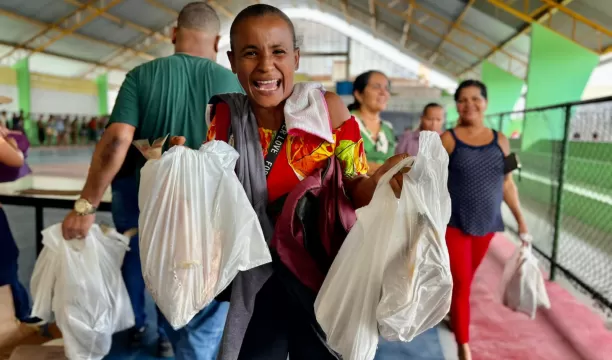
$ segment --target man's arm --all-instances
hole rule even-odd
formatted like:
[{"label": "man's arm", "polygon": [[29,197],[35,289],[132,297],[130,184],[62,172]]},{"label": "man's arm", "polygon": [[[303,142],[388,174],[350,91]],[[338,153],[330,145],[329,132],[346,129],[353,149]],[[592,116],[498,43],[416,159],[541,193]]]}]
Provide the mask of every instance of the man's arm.
[{"label": "man's arm", "polygon": [[136,73],[133,71],[127,74],[119,92],[109,123],[95,149],[86,183],[80,196],[95,206],[99,205],[104,193],[123,164],[134,137],[135,131],[139,123],[139,111]]},{"label": "man's arm", "polygon": [[[128,73],[120,90],[107,128],[96,146],[85,185],[81,193],[81,197],[97,207],[100,203],[104,193],[118,172],[124,161],[129,148],[134,137],[135,131],[139,124],[139,111],[136,76],[134,70]],[[84,238],[89,231],[95,219],[95,214],[83,215],[73,211],[67,215],[62,224],[62,231],[64,239]]]},{"label": "man's arm", "polygon": [[109,186],[125,160],[127,152],[132,143],[136,127],[123,123],[113,123],[105,130],[100,141],[96,146],[86,182],[82,192],[81,197],[87,200],[93,205],[97,207],[101,201],[105,191]]}]

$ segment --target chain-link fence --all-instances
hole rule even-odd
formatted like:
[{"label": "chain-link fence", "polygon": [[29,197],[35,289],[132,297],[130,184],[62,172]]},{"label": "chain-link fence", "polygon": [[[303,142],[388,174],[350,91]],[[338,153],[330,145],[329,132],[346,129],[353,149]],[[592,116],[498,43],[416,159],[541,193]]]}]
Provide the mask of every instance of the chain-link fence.
[{"label": "chain-link fence", "polygon": [[[487,125],[506,134],[510,139],[512,151],[518,154],[522,168],[515,175],[524,214],[530,230],[534,237],[534,247],[544,259],[552,280],[561,274],[577,287],[590,295],[602,309],[612,312],[612,98],[607,98],[488,116]],[[504,209],[504,220],[509,230],[516,230],[516,224],[510,212]]]}]

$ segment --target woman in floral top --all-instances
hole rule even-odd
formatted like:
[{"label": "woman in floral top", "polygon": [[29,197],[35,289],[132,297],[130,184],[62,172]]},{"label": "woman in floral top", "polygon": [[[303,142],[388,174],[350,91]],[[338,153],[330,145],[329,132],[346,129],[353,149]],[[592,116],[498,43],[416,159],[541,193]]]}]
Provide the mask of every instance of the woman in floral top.
[{"label": "woman in floral top", "polygon": [[[355,208],[367,206],[382,175],[399,162],[404,156],[393,156],[371,176],[367,176],[368,167],[358,122],[352,117],[339,96],[329,92],[323,92],[317,84],[293,84],[294,73],[299,66],[300,53],[293,24],[287,15],[277,8],[262,3],[246,7],[237,15],[230,29],[231,50],[228,54],[232,69],[237,75],[246,95],[234,94],[234,99],[240,99],[237,106],[224,101],[212,103],[207,117],[210,123],[207,139],[234,143],[232,120],[238,118],[249,122],[249,128],[255,121],[259,131],[260,148],[265,157],[278,132],[282,137],[276,157],[265,176],[269,203],[292,191],[303,180],[325,166],[330,158],[335,157],[340,161],[343,175],[343,187]],[[237,358],[241,360],[264,359],[268,360],[305,359],[329,360],[336,359],[317,333],[303,305],[293,307],[290,291],[273,269],[281,263],[275,259],[276,266],[267,265],[272,271],[255,296],[237,301],[233,286],[225,336],[219,358],[223,360]],[[297,116],[287,116],[289,110],[297,108],[293,94],[308,100],[309,110]],[[390,183],[396,194],[400,194],[403,174],[396,173]],[[245,316],[242,307],[252,305],[252,315]],[[247,168],[245,178],[261,177],[265,174],[251,174]],[[254,274],[248,281],[255,281],[259,278]],[[243,326],[245,318],[248,323],[246,330]]]},{"label": "woman in floral top", "polygon": [[[289,192],[301,181],[326,164],[328,158],[334,155],[341,163],[345,178],[350,179],[366,174],[368,170],[367,163],[359,127],[354,120],[347,120],[339,127],[333,131],[335,143],[330,143],[315,136],[310,136],[302,134],[298,136],[288,135],[284,149],[284,156],[279,157],[271,170],[268,180],[268,198],[270,202]],[[216,124],[219,122],[228,123],[229,109],[228,104],[222,103],[215,106],[215,115],[211,122],[208,133],[207,140],[226,140],[226,135],[218,135]],[[277,131],[260,126],[259,131],[261,145],[264,157],[266,156],[271,143]]]}]

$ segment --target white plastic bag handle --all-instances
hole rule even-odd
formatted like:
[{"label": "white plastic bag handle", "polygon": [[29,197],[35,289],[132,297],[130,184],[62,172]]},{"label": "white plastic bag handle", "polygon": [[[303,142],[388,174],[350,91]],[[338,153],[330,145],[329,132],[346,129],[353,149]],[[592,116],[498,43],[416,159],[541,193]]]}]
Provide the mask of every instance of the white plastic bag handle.
[{"label": "white plastic bag handle", "polygon": [[519,235],[520,240],[526,243],[531,244],[533,240],[533,237],[528,233],[523,233]]},{"label": "white plastic bag handle", "polygon": [[402,169],[406,167],[411,167],[415,161],[415,157],[408,157],[403,159],[388,171],[382,175],[377,184],[377,188],[382,185],[388,185],[392,177],[398,173]]}]

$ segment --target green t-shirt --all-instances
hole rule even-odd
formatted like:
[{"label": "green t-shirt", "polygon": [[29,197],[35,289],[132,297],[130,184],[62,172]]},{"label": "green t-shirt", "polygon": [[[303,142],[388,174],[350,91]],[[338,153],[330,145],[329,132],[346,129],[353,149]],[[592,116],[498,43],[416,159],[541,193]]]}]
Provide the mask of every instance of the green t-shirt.
[{"label": "green t-shirt", "polygon": [[[184,136],[188,147],[198,149],[206,137],[207,128],[205,116],[208,102],[212,96],[225,93],[244,92],[235,75],[229,70],[211,60],[180,53],[154,60],[139,66],[129,72],[122,85],[108,124],[123,123],[136,127],[134,140],[147,139],[151,142],[158,138],[166,136]],[[123,177],[131,173],[137,175],[146,159],[132,146],[120,173]]]},{"label": "green t-shirt", "polygon": [[359,117],[359,112],[352,112],[358,122],[363,140],[365,153],[368,161],[375,163],[382,164],[389,158],[394,155],[395,149],[397,145],[397,141],[395,135],[392,124],[386,121],[381,121],[381,127],[376,140],[375,140],[370,132],[366,127]]}]

